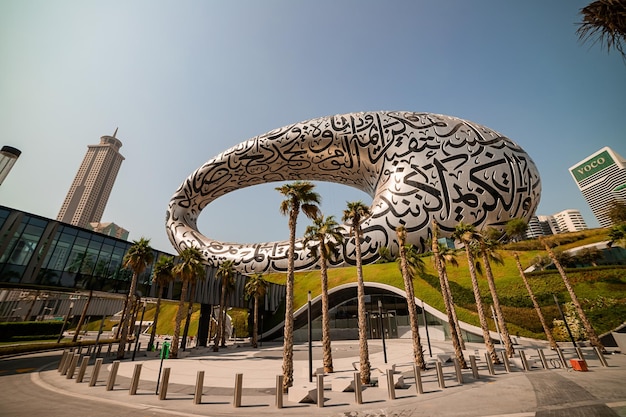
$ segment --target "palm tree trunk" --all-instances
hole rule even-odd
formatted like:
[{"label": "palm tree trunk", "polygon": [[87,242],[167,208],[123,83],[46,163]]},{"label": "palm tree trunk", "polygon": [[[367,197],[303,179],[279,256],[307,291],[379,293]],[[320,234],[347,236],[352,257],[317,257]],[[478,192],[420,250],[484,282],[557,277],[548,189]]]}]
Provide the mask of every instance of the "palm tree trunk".
[{"label": "palm tree trunk", "polygon": [[258,335],[258,312],[259,296],[255,294],[254,298],[253,329],[252,342],[251,344],[253,348],[257,348],[258,342],[257,343]]},{"label": "palm tree trunk", "polygon": [[490,335],[479,288],[474,263],[474,259],[471,253],[471,249],[467,243],[465,245],[466,254],[468,259],[468,265],[471,278],[474,295],[481,328],[485,345],[493,363],[498,365],[500,362],[492,340]]},{"label": "palm tree trunk", "polygon": [[445,285],[446,297],[443,301],[449,304],[450,309],[454,323],[456,329],[458,340],[461,350],[465,350],[466,348],[462,332],[456,311],[453,295],[450,287],[449,280],[447,274],[447,270],[445,264],[440,260],[443,276],[443,284]]},{"label": "palm tree trunk", "polygon": [[189,284],[187,280],[184,280],[182,285],[181,292],[181,296],[179,301],[177,313],[175,323],[174,334],[172,339],[171,352],[170,358],[176,359],[178,354],[181,324],[185,310],[184,306],[187,295],[188,289]]},{"label": "palm tree trunk", "polygon": [[[223,318],[222,325],[220,333],[221,333],[221,338],[220,347],[226,347],[226,318],[228,309],[228,305],[227,298],[225,295],[224,300],[224,305]],[[228,288],[225,289],[228,291]],[[232,326],[232,321],[231,324]]]},{"label": "palm tree trunk", "polygon": [[558,345],[552,334],[542,313],[541,309],[531,288],[523,269],[517,253],[515,251],[514,255],[519,272],[522,279],[529,294],[531,300],[536,311],[547,338],[550,344],[551,348],[555,349],[558,348]]},{"label": "palm tree trunk", "polygon": [[219,350],[219,343],[220,343],[223,326],[224,316],[224,309],[226,289],[226,277],[222,276],[222,281],[220,301],[220,305],[218,319],[214,341],[213,351],[216,352]]},{"label": "palm tree trunk", "polygon": [[442,291],[442,295],[450,329],[450,333],[455,351],[455,354],[459,363],[462,368],[468,368],[463,354],[464,346],[461,344],[463,340],[460,336],[458,328],[458,323],[456,319],[456,315],[453,315],[454,311],[454,305],[451,299],[451,295],[447,281],[447,277],[445,272],[445,268],[439,254],[439,247],[437,237],[437,233],[438,227],[435,221],[433,221],[432,238],[432,251],[434,256],[435,264],[438,274]]},{"label": "palm tree trunk", "polygon": [[579,317],[582,322],[590,342],[593,346],[598,348],[603,352],[605,352],[605,348],[601,342],[593,327],[587,318],[566,274],[560,263],[558,261],[554,253],[546,241],[542,239],[545,248],[558,270],[577,312]]},{"label": "palm tree trunk", "polygon": [[325,253],[320,243],[320,264],[321,286],[322,316],[322,339],[324,373],[334,373],[333,367],[330,330],[330,320],[329,309],[328,290],[327,263]]},{"label": "palm tree trunk", "polygon": [[359,342],[360,360],[360,372],[361,382],[364,384],[369,384],[370,382],[371,365],[369,359],[369,355],[367,337],[367,321],[365,301],[365,297],[364,282],[362,268],[362,257],[360,243],[360,224],[354,225],[357,275],[357,289],[358,311]]},{"label": "palm tree trunk", "polygon": [[411,327],[413,351],[414,363],[422,370],[426,370],[426,365],[424,359],[422,347],[420,339],[417,313],[416,308],[414,290],[407,264],[406,255],[404,244],[404,240],[399,237],[399,245],[401,266],[401,270],[404,283],[410,323]]},{"label": "palm tree trunk", "polygon": [[493,303],[494,308],[499,325],[505,348],[506,353],[509,358],[513,357],[515,353],[506,322],[502,310],[497,293],[495,282],[490,263],[487,254],[486,249],[481,242],[481,253],[483,261],[485,265],[485,271]]},{"label": "palm tree trunk", "polygon": [[78,323],[75,332],[73,336],[72,342],[76,342],[80,333],[82,327],[84,323],[89,306],[92,299],[93,294],[93,290],[90,290],[89,293],[87,300],[84,306]]},{"label": "palm tree trunk", "polygon": [[137,283],[138,277],[137,273],[133,272],[130,289],[127,298],[123,316],[121,324],[120,323],[121,329],[120,341],[119,343],[117,353],[117,359],[120,360],[124,358],[125,354],[125,350],[129,332],[129,326],[131,318],[131,312],[129,307],[135,305],[135,294]]},{"label": "palm tree trunk", "polygon": [[187,341],[189,326],[191,321],[191,317],[193,312],[193,300],[195,296],[195,291],[196,287],[195,282],[190,282],[191,289],[188,304],[185,324],[183,332],[183,336],[181,346],[183,350],[185,350]]},{"label": "palm tree trunk", "polygon": [[293,385],[293,337],[294,327],[293,306],[294,302],[293,298],[294,290],[294,270],[295,242],[296,224],[298,212],[294,207],[289,214],[289,248],[286,287],[284,340],[283,359],[283,391],[288,393],[288,388]]}]

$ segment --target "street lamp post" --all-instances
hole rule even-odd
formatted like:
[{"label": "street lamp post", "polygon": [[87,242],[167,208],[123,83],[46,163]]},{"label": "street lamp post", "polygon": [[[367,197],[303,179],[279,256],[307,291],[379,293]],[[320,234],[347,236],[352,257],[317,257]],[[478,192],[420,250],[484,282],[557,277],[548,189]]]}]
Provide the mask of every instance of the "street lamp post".
[{"label": "street lamp post", "polygon": [[382,307],[382,303],[381,299],[378,299],[378,304],[380,323],[380,330],[381,334],[382,342],[384,357],[384,362],[386,365],[387,361],[387,357],[385,339],[384,331],[383,316]]},{"label": "street lamp post", "polygon": [[311,302],[311,291],[308,291],[308,342],[309,376],[309,382],[312,382],[313,377],[312,354],[312,325]]}]

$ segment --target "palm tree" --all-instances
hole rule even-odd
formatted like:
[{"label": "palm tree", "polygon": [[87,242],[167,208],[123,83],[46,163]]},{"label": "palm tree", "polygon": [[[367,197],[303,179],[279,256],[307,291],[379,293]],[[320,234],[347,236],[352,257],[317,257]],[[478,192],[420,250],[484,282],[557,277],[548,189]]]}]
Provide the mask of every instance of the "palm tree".
[{"label": "palm tree", "polygon": [[130,323],[132,316],[130,306],[136,305],[136,288],[139,275],[144,272],[154,259],[154,252],[150,245],[150,240],[142,237],[137,241],[133,241],[133,244],[124,256],[122,266],[131,269],[132,273],[131,285],[125,303],[124,313],[120,324],[121,330],[120,341],[117,353],[117,359],[124,359],[126,343],[128,338]]},{"label": "palm tree", "polygon": [[365,205],[360,201],[347,203],[347,208],[343,213],[343,217],[342,221],[350,223],[351,229],[351,233],[354,237],[355,252],[356,258],[357,280],[358,321],[359,333],[360,367],[360,377],[363,384],[370,384],[370,366],[367,338],[367,327],[364,284],[362,266],[362,257],[360,243],[362,233],[361,224],[367,217],[371,215],[371,211],[369,207]]},{"label": "palm tree", "polygon": [[175,323],[174,334],[172,339],[171,354],[171,358],[177,358],[179,347],[181,324],[185,311],[184,305],[188,292],[189,284],[193,282],[199,277],[204,275],[204,265],[201,251],[195,247],[188,247],[179,252],[180,262],[173,267],[172,271],[174,275],[179,278],[182,282],[181,294],[178,307]]},{"label": "palm tree", "polygon": [[412,272],[407,259],[407,249],[406,240],[407,234],[406,229],[402,226],[398,226],[396,230],[398,240],[399,250],[400,268],[404,283],[412,335],[414,362],[421,370],[426,370],[426,366],[419,334],[418,318],[416,309],[415,296],[413,284],[414,272]]},{"label": "palm tree", "polygon": [[490,260],[498,264],[504,264],[502,257],[494,250],[498,245],[498,241],[488,238],[489,234],[493,236],[493,231],[487,230],[479,236],[478,243],[482,259],[484,264],[485,272],[493,302],[493,306],[495,311],[503,341],[505,346],[505,350],[508,357],[513,357],[514,353],[514,349],[498,296]]},{"label": "palm tree", "polygon": [[455,228],[453,237],[464,243],[472,285],[476,304],[477,311],[485,345],[493,363],[496,364],[500,362],[491,339],[485,313],[484,310],[476,273],[474,256],[472,255],[471,245],[480,239],[480,235],[476,231],[474,226],[460,222]]},{"label": "palm tree", "polygon": [[510,240],[517,242],[517,241],[522,239],[528,228],[528,223],[524,219],[520,218],[515,218],[508,221],[505,226],[505,233],[509,236]]},{"label": "palm tree", "polygon": [[445,289],[447,297],[457,333],[459,346],[463,350],[465,350],[465,343],[463,337],[462,330],[460,326],[456,311],[454,299],[451,289],[447,273],[447,265],[448,263],[453,266],[458,267],[458,263],[455,252],[445,245],[440,243],[437,246],[439,254],[439,260],[441,264],[442,273],[444,280],[439,283],[445,285]]},{"label": "palm tree", "polygon": [[[462,368],[468,368],[463,355],[464,345],[460,332],[458,321],[454,309],[454,304],[448,282],[444,259],[440,251],[441,248],[438,242],[438,227],[437,223],[433,218],[432,225],[432,248],[434,260],[438,274],[442,291],[442,295],[450,329],[450,332],[456,356]],[[453,258],[455,263],[456,259]]]},{"label": "palm tree", "polygon": [[219,351],[220,342],[223,348],[225,345],[225,320],[227,297],[230,288],[234,279],[234,272],[233,268],[234,262],[231,260],[226,260],[220,264],[216,276],[217,278],[221,278],[221,289],[220,304],[218,316],[218,322],[217,329],[214,341],[213,351]]},{"label": "palm tree", "polygon": [[294,320],[293,316],[294,310],[293,304],[295,249],[295,242],[297,219],[300,209],[309,218],[316,218],[319,214],[319,206],[321,199],[319,194],[313,191],[315,185],[307,181],[296,181],[276,188],[276,190],[287,198],[281,202],[279,209],[280,213],[288,216],[289,236],[289,247],[286,284],[284,335],[283,366],[283,389],[286,393],[289,387],[293,385],[293,342]]},{"label": "palm tree", "polygon": [[337,247],[343,240],[342,227],[335,221],[334,216],[320,216],[313,219],[313,224],[307,227],[304,236],[304,246],[311,242],[317,242],[310,246],[311,252],[314,257],[319,257],[321,284],[322,318],[322,332],[323,364],[325,373],[333,373],[333,368],[330,330],[330,322],[328,292],[328,261],[336,256]]},{"label": "palm tree", "polygon": [[174,280],[174,276],[172,270],[174,266],[174,258],[170,256],[161,255],[155,264],[153,271],[152,281],[157,285],[157,300],[155,312],[152,325],[150,339],[148,345],[148,349],[150,352],[153,348],[158,323],[158,319],[160,311],[161,301],[164,289],[168,284]]},{"label": "palm tree", "polygon": [[258,324],[259,320],[258,315],[260,298],[265,296],[269,283],[264,279],[262,274],[258,273],[249,277],[249,278],[245,285],[244,289],[247,297],[251,297],[254,299],[253,316],[253,331],[251,343],[253,348],[257,348],[258,330]]},{"label": "palm tree", "polygon": [[577,33],[581,42],[585,42],[594,38],[593,43],[598,42],[610,52],[612,48],[616,50],[626,59],[626,52],[623,45],[626,41],[626,3],[622,0],[598,0],[592,2],[588,5],[580,10],[582,17],[582,21],[577,29]]},{"label": "palm tree", "polygon": [[558,346],[551,332],[543,315],[540,307],[525,274],[523,269],[517,252],[514,252],[514,255],[519,272],[522,279],[538,316],[547,338],[550,344],[551,348],[555,349],[559,347]]},{"label": "palm tree", "polygon": [[571,300],[584,327],[591,344],[604,352],[605,350],[598,336],[583,310],[581,305],[566,274],[564,270],[547,241],[541,237],[540,240],[541,241],[560,274],[566,288],[570,296]]}]

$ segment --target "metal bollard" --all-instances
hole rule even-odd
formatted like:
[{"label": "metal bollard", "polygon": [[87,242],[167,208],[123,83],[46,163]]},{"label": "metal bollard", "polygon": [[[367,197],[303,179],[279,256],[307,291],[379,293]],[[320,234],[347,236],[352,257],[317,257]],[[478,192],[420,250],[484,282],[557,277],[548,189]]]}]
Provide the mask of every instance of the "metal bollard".
[{"label": "metal bollard", "polygon": [[519,354],[521,359],[522,365],[524,371],[528,371],[530,370],[529,365],[527,359],[523,350],[519,350]]},{"label": "metal bollard", "polygon": [[556,351],[562,364],[564,368],[564,369],[568,369],[568,364],[562,351],[560,348],[557,348]]},{"label": "metal bollard", "polygon": [[324,376],[325,375],[321,374],[320,375],[316,375],[317,379],[317,404],[319,408],[325,407],[324,406]]},{"label": "metal bollard", "polygon": [[201,404],[202,397],[203,391],[204,371],[198,371],[197,374],[195,390],[194,395],[194,403],[197,404]]},{"label": "metal bollard", "polygon": [[136,395],[137,390],[140,378],[140,376],[142,364],[135,364],[135,366],[133,374],[129,391],[129,395]]},{"label": "metal bollard", "polygon": [[235,375],[235,379],[234,400],[233,405],[237,408],[241,407],[242,393],[242,384],[243,374],[239,373]]},{"label": "metal bollard", "polygon": [[585,359],[582,351],[581,348],[577,347],[576,346],[575,350],[579,359],[584,361]]},{"label": "metal bollard", "polygon": [[103,358],[97,358],[93,369],[91,377],[90,376],[89,386],[92,387],[96,385],[98,376],[101,366],[103,362]]},{"label": "metal bollard", "polygon": [[461,368],[459,363],[458,358],[455,357],[453,360],[453,364],[454,363],[457,380],[459,384],[463,384],[463,376]]},{"label": "metal bollard", "polygon": [[603,367],[608,367],[608,364],[602,352],[598,347],[594,347],[594,350]]},{"label": "metal bollard", "polygon": [[106,390],[109,391],[113,390],[120,362],[119,360],[112,362],[112,368],[109,374],[108,380],[107,383]]},{"label": "metal bollard", "polygon": [[386,379],[387,381],[388,396],[390,400],[395,400],[396,398],[395,391],[395,387],[393,375],[393,370],[391,369],[387,369]]},{"label": "metal bollard", "polygon": [[421,370],[418,366],[414,364],[413,366],[414,370],[415,380],[416,386],[416,390],[418,395],[424,394],[421,375]]},{"label": "metal bollard", "polygon": [[355,401],[358,405],[363,403],[362,398],[362,387],[361,383],[360,374],[359,372],[354,372],[353,379],[354,377],[354,383]]},{"label": "metal bollard", "polygon": [[509,359],[505,351],[503,351],[502,350],[501,355],[505,369],[507,373],[510,373],[511,371],[509,360]]},{"label": "metal bollard", "polygon": [[470,361],[470,365],[472,370],[472,374],[474,379],[480,379],[477,366],[476,362],[476,358],[474,355],[470,355],[469,357]]},{"label": "metal bollard", "polygon": [[543,349],[538,349],[537,351],[541,361],[543,369],[548,369],[548,366],[545,355],[543,351]]},{"label": "metal bollard", "polygon": [[445,389],[446,388],[445,383],[441,362],[437,361],[436,363],[436,367],[437,375],[439,386],[441,389]]},{"label": "metal bollard", "polygon": [[80,366],[76,380],[77,383],[82,383],[86,372],[90,357],[88,356],[84,356],[81,362]]},{"label": "metal bollard", "polygon": [[163,374],[161,384],[161,389],[159,395],[159,399],[161,400],[165,400],[166,398],[169,381],[169,379],[171,368],[168,367],[163,369]]},{"label": "metal bollard", "polygon": [[277,408],[282,409],[283,407],[283,386],[284,376],[282,375],[277,375],[276,378],[276,404],[275,404]]},{"label": "metal bollard", "polygon": [[495,372],[493,363],[489,354],[490,353],[485,353],[484,355],[488,370],[490,374],[491,375],[495,375]]},{"label": "metal bollard", "polygon": [[67,370],[66,377],[68,379],[72,379],[74,375],[78,362],[81,356],[79,353],[75,353],[72,358],[69,366]]}]

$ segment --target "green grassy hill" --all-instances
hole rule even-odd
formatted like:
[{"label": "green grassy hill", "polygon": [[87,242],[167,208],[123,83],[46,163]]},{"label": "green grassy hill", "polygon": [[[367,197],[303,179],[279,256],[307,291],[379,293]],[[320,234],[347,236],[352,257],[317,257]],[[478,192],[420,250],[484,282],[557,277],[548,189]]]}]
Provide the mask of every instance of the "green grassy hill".
[{"label": "green grassy hill", "polygon": [[[546,254],[536,240],[507,245],[499,251],[504,261],[503,265],[492,265],[498,293],[510,331],[514,335],[546,339],[518,270],[512,252],[517,251],[524,269],[533,264],[533,259]],[[577,295],[594,326],[599,334],[609,331],[626,321],[626,267],[615,267],[574,268],[566,271]],[[448,273],[455,303],[458,308],[458,319],[479,326],[465,252],[461,250],[457,255],[458,267],[448,266]],[[555,318],[560,318],[552,294],[558,294],[560,302],[569,302],[570,298],[557,271],[542,271],[526,275],[549,323]],[[423,257],[427,272],[414,280],[415,295],[426,303],[445,312],[439,286],[439,280],[433,265],[432,255]],[[403,289],[404,285],[396,262],[383,264],[364,265],[363,272],[365,281],[384,283]],[[295,308],[306,304],[308,290],[315,296],[320,293],[319,270],[295,273]],[[608,231],[604,229],[594,229],[588,231],[554,236],[561,250],[606,240]],[[329,288],[356,281],[356,267],[345,267],[329,269]],[[486,279],[479,276],[479,284],[484,303],[492,304]],[[285,283],[285,274],[270,274],[265,278],[276,283]],[[495,324],[490,320],[490,328],[495,331]]]}]

